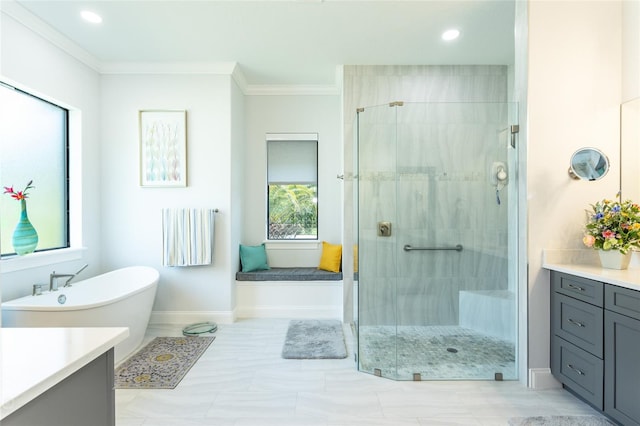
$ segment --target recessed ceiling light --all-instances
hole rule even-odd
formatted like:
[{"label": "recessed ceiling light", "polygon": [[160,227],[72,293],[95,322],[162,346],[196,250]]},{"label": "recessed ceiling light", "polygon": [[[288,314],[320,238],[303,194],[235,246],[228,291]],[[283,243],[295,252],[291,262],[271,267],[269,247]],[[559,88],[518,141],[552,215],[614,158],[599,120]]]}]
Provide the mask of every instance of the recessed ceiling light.
[{"label": "recessed ceiling light", "polygon": [[98,24],[102,22],[102,17],[99,15],[93,12],[85,10],[81,12],[81,14],[82,18],[91,23]]},{"label": "recessed ceiling light", "polygon": [[449,29],[442,33],[442,34],[441,38],[446,41],[451,41],[457,39],[460,35],[460,31],[456,29]]}]

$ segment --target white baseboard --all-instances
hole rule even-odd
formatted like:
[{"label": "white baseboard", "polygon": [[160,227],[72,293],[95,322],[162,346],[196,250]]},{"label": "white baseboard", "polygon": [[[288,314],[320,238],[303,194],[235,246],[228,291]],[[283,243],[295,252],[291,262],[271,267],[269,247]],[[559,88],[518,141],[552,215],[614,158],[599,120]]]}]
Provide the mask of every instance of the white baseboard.
[{"label": "white baseboard", "polygon": [[154,325],[159,324],[184,325],[208,321],[225,324],[230,324],[234,322],[236,317],[234,311],[152,311],[150,318],[149,323]]},{"label": "white baseboard", "polygon": [[237,318],[294,318],[307,319],[311,318],[324,319],[342,319],[342,310],[333,306],[298,306],[294,307],[288,306],[253,306],[237,307]]},{"label": "white baseboard", "polygon": [[550,368],[529,368],[529,387],[537,390],[559,388],[562,386],[560,382],[554,378],[551,372]]}]

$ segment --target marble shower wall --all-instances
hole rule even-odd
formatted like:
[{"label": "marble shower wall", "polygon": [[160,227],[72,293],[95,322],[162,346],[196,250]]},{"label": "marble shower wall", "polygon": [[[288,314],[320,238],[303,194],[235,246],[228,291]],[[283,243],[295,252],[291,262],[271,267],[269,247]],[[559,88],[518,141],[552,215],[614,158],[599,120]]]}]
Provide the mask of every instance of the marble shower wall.
[{"label": "marble shower wall", "polygon": [[[417,85],[414,93],[423,93],[427,102],[405,102],[403,106],[366,107],[359,115],[358,177],[356,181],[360,197],[359,222],[359,320],[361,325],[458,325],[459,292],[463,290],[507,290],[507,190],[501,191],[501,205],[497,204],[495,190],[488,179],[492,161],[507,161],[509,111],[507,103],[507,67],[420,67],[424,73],[418,78],[415,67],[409,67],[409,76],[380,75],[360,69],[355,73],[366,81],[376,80],[376,86],[387,90],[392,86]],[[464,246],[464,251],[419,251],[405,252],[402,248],[406,243],[415,246]],[[393,236],[380,238],[376,234],[378,221],[390,221],[393,225]],[[400,67],[365,67],[396,71]]]}]

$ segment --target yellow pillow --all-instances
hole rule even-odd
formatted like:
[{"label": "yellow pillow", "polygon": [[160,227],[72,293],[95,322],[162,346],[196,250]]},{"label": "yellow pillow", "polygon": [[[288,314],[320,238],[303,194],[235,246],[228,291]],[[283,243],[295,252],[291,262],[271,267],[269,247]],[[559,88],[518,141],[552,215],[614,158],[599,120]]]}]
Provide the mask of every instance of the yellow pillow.
[{"label": "yellow pillow", "polygon": [[342,245],[334,245],[323,241],[322,252],[320,262],[318,269],[323,270],[334,272],[340,272],[342,251]]}]

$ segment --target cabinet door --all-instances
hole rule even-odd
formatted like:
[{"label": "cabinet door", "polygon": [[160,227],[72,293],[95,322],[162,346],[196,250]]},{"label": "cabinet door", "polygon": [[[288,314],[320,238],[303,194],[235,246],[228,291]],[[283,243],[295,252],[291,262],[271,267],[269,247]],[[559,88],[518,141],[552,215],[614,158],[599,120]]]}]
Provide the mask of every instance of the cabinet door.
[{"label": "cabinet door", "polygon": [[603,360],[595,356],[556,336],[555,335],[552,342],[551,361],[551,367],[553,375],[564,385],[583,398],[601,411],[603,408]]},{"label": "cabinet door", "polygon": [[552,298],[552,333],[564,339],[602,359],[603,355],[603,309],[599,307],[556,293]]},{"label": "cabinet door", "polygon": [[640,321],[606,310],[605,316],[605,413],[626,426],[640,425]]}]

